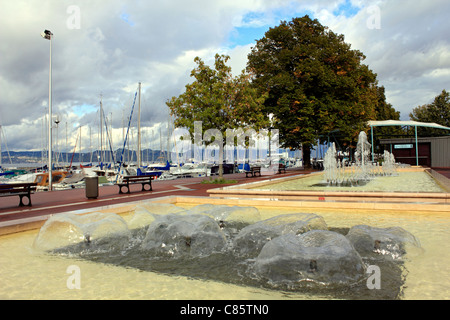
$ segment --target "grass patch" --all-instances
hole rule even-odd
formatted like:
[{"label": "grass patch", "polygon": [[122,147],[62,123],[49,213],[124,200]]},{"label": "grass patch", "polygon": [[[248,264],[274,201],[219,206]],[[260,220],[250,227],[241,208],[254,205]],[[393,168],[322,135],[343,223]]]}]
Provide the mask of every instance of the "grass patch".
[{"label": "grass patch", "polygon": [[216,178],[213,180],[210,176],[209,180],[206,179],[201,182],[203,184],[230,184],[237,183],[237,180],[229,180],[222,178]]}]

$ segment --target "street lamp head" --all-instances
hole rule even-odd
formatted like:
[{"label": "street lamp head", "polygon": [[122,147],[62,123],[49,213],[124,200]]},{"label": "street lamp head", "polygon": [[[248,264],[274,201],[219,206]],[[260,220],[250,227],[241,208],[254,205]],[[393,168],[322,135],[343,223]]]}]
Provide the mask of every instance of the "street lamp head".
[{"label": "street lamp head", "polygon": [[44,30],[41,34],[42,37],[48,40],[51,40],[51,36],[54,34],[52,32],[48,30]]}]

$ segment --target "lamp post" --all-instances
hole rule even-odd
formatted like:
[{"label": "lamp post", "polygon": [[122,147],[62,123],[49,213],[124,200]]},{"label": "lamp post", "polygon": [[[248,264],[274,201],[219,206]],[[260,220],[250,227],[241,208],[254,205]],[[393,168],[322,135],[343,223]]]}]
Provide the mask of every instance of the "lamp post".
[{"label": "lamp post", "polygon": [[48,190],[52,192],[52,42],[51,42],[53,34],[50,30],[46,30],[40,34],[45,39],[50,40],[50,48],[49,71],[49,117],[48,121],[49,131],[48,156],[48,165],[49,175],[48,186],[49,184]]}]

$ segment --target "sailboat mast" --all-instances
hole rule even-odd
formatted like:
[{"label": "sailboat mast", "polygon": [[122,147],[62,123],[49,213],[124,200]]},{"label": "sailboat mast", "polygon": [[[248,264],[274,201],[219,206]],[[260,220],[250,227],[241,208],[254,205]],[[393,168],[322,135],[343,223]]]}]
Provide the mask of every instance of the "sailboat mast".
[{"label": "sailboat mast", "polygon": [[41,122],[42,127],[41,134],[41,141],[42,145],[41,154],[41,158],[42,168],[44,165],[44,159],[45,141],[45,137],[44,139],[45,133],[45,115],[42,119],[42,124]]},{"label": "sailboat mast", "polygon": [[1,132],[2,134],[2,125],[0,125],[0,169],[2,166],[2,146],[1,148],[2,141],[1,136],[2,136]]},{"label": "sailboat mast", "polygon": [[[124,108],[122,111],[122,140],[125,141],[125,128],[124,119],[125,119],[124,112]],[[125,160],[126,162],[126,159]]]},{"label": "sailboat mast", "polygon": [[93,153],[92,146],[92,137],[91,126],[89,126],[90,143],[90,154],[91,152],[90,159],[90,163],[92,164]]},{"label": "sailboat mast", "polygon": [[100,162],[103,163],[103,129],[102,116],[103,112],[102,103],[102,96],[101,94],[100,107]]},{"label": "sailboat mast", "polygon": [[140,121],[141,103],[141,82],[139,82],[139,87],[138,106],[138,149],[137,162],[138,168],[141,167],[141,134]]},{"label": "sailboat mast", "polygon": [[65,151],[66,155],[66,166],[68,163],[68,135],[67,120],[66,122],[65,127],[66,131],[65,129],[66,137],[66,142],[65,147],[66,153]]},{"label": "sailboat mast", "polygon": [[80,168],[82,163],[83,162],[82,159],[82,137],[81,139],[82,126],[80,126],[80,143],[79,156]]},{"label": "sailboat mast", "polygon": [[151,142],[150,144],[152,152],[152,163],[154,163],[154,133],[152,129],[151,138]]},{"label": "sailboat mast", "polygon": [[113,114],[111,111],[110,116],[110,127],[109,131],[110,143],[110,159],[113,166],[114,166],[114,157],[113,150],[114,152],[113,134],[113,123],[112,118]]},{"label": "sailboat mast", "polygon": [[160,157],[163,157],[162,144],[162,126],[160,126]]}]

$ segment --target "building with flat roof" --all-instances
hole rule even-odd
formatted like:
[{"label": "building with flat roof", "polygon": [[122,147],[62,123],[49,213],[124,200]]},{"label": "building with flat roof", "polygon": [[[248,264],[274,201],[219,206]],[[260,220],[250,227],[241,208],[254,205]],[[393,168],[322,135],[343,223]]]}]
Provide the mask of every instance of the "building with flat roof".
[{"label": "building with flat roof", "polygon": [[[384,139],[380,139],[380,144],[385,146],[385,150],[389,151],[394,155],[396,162],[413,165],[417,165],[417,158],[418,160],[418,165],[433,168],[450,168],[450,136],[442,136],[440,137],[418,137],[416,142],[416,138],[404,138]],[[416,145],[417,147],[417,153],[416,150]]]},{"label": "building with flat roof", "polygon": [[374,159],[374,127],[396,126],[405,127],[414,127],[415,138],[389,139],[381,139],[380,142],[383,145],[388,145],[387,149],[393,154],[397,162],[419,166],[425,166],[435,168],[450,168],[450,136],[434,137],[418,137],[417,127],[423,127],[441,129],[443,132],[450,131],[450,128],[436,123],[428,123],[413,121],[384,120],[380,121],[369,121],[368,124],[371,128],[372,162]]}]

